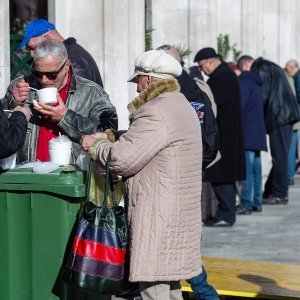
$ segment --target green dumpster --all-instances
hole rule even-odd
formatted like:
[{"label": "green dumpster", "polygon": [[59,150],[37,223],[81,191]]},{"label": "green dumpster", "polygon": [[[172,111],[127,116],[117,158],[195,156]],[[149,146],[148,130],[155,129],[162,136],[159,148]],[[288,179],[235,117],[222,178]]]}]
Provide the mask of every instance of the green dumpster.
[{"label": "green dumpster", "polygon": [[39,300],[58,299],[51,291],[59,271],[65,251],[66,244],[73,226],[80,203],[85,195],[85,189],[83,173],[71,166],[64,168],[60,168],[49,174],[34,174],[31,169],[14,169],[0,174],[0,255],[1,259],[0,266],[0,298],[4,300]]}]

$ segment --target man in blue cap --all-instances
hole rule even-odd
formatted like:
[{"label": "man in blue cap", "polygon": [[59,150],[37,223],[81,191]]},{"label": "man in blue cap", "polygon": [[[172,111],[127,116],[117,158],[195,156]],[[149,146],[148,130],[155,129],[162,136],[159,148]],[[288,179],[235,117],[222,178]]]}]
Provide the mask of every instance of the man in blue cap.
[{"label": "man in blue cap", "polygon": [[30,51],[30,56],[33,57],[36,45],[45,39],[51,39],[63,42],[68,52],[68,56],[71,61],[75,74],[92,81],[98,84],[103,88],[103,84],[99,70],[95,61],[91,55],[81,46],[77,43],[75,38],[71,37],[64,39],[59,32],[58,32],[53,24],[43,19],[38,19],[29,23],[26,27],[24,33],[23,39],[21,43],[17,49],[22,49],[26,44]]}]

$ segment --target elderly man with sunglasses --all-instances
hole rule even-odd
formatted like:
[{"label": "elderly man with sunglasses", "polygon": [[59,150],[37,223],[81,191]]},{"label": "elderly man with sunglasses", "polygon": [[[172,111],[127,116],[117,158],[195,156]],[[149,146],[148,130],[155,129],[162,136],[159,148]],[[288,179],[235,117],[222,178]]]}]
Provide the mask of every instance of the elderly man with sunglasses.
[{"label": "elderly man with sunglasses", "polygon": [[[80,140],[83,135],[90,134],[103,131],[110,128],[117,129],[118,120],[115,107],[111,103],[107,94],[102,87],[93,82],[76,75],[75,75],[64,44],[54,40],[46,39],[36,46],[33,61],[32,74],[28,76],[22,76],[12,81],[7,90],[5,97],[1,100],[4,107],[11,109],[17,106],[28,106],[32,109],[33,115],[29,124],[25,144],[19,154],[21,161],[48,161],[49,157],[48,144],[51,139],[59,135],[59,133],[69,136],[72,141],[72,158],[71,163],[75,163],[81,151]],[[58,89],[57,100],[57,104],[53,106],[40,103],[34,105],[35,101],[37,97],[35,89],[47,88],[45,87],[55,87]]]}]

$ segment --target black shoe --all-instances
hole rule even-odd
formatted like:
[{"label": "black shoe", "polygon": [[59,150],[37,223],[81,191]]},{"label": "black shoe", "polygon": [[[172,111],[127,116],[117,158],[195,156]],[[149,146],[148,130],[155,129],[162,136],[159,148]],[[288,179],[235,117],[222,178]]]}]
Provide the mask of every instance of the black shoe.
[{"label": "black shoe", "polygon": [[252,206],[252,211],[255,212],[262,212],[262,206]]},{"label": "black shoe", "polygon": [[240,206],[236,209],[236,213],[239,215],[248,215],[252,214],[252,209],[248,209],[242,206]]},{"label": "black shoe", "polygon": [[228,227],[233,225],[233,223],[230,223],[226,221],[218,219],[213,219],[205,221],[204,222],[203,226],[216,227]]},{"label": "black shoe", "polygon": [[289,181],[288,185],[289,183],[289,186],[295,185],[295,183],[294,178],[290,178]]},{"label": "black shoe", "polygon": [[279,197],[272,195],[267,198],[263,199],[263,204],[272,204],[270,205],[277,204],[288,204],[288,197]]}]

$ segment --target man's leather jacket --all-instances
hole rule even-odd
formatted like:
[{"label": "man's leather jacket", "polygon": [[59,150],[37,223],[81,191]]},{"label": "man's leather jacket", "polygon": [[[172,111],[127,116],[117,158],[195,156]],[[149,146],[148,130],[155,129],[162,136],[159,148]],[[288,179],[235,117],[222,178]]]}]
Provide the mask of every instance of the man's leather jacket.
[{"label": "man's leather jacket", "polygon": [[267,133],[270,133],[274,129],[287,124],[293,124],[300,120],[300,113],[298,104],[293,93],[282,68],[276,64],[261,57],[254,61],[251,70],[261,78],[263,82],[263,89],[265,117],[265,121]]},{"label": "man's leather jacket", "polygon": [[[72,154],[71,163],[75,163],[82,149],[79,143],[82,136],[105,130],[110,128],[117,129],[118,125],[118,121],[115,107],[111,104],[108,94],[97,84],[74,74],[73,69],[71,73],[72,78],[66,102],[67,111],[61,120],[57,124],[60,128],[63,134],[67,135],[72,141]],[[35,161],[39,129],[39,125],[41,121],[41,114],[33,109],[33,99],[37,99],[36,92],[31,90],[25,102],[21,105],[30,107],[32,111],[33,115],[28,125],[26,137],[24,145],[19,153],[20,162],[25,161]],[[1,101],[5,109],[12,109],[19,104],[13,99],[12,88],[17,82],[23,79],[28,82],[30,86],[39,89],[41,87],[38,81],[32,76],[22,76],[12,81],[8,88],[5,96]]]}]

